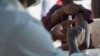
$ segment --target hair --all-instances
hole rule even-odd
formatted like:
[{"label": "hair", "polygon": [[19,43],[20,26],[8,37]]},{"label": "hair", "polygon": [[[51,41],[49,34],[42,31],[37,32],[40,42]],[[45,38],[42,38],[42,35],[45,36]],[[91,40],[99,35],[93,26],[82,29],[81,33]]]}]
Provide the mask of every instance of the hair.
[{"label": "hair", "polygon": [[27,7],[31,5],[37,1],[35,0],[18,0],[23,4],[21,5],[25,5],[26,3],[26,7]]},{"label": "hair", "polygon": [[73,3],[73,0],[62,0],[62,4],[65,5],[70,4],[68,3]]}]

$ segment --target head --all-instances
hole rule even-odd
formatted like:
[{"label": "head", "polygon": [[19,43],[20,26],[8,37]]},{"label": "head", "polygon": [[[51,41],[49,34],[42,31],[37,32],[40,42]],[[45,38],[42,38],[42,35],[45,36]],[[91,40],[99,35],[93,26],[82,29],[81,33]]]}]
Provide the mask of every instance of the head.
[{"label": "head", "polygon": [[73,1],[75,0],[61,0],[62,2],[62,6],[66,8],[64,8],[65,13],[69,14],[73,14],[77,12],[78,10],[78,6],[76,4],[75,5]]},{"label": "head", "polygon": [[66,5],[70,3],[73,3],[73,0],[61,0],[63,5]]},{"label": "head", "polygon": [[69,14],[77,14],[75,13],[79,12],[79,6],[77,4],[71,3],[66,5],[63,7],[67,7],[63,10],[66,10],[66,13]]},{"label": "head", "polygon": [[19,0],[24,7],[26,8],[35,3],[37,1],[35,0]]}]

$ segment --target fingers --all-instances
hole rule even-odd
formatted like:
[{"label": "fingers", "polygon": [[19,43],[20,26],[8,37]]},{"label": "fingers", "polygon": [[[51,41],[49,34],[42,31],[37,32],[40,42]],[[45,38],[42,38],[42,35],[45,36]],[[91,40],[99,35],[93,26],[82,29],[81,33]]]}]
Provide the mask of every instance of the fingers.
[{"label": "fingers", "polygon": [[64,40],[65,39],[65,35],[62,33],[62,29],[63,29],[62,25],[59,24],[57,25],[53,28],[52,28],[50,32],[51,32],[52,35],[54,40],[61,39],[59,40]]}]

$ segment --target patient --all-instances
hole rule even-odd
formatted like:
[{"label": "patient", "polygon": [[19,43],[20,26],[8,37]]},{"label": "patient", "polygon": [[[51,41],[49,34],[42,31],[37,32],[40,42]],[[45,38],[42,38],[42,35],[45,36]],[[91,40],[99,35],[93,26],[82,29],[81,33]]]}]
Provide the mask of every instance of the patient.
[{"label": "patient", "polygon": [[[79,45],[80,50],[86,49],[90,47],[90,45],[91,47],[93,43],[89,41],[91,40],[90,39],[89,34],[90,36],[88,29],[88,24],[92,23],[93,21],[91,17],[91,11],[90,11],[82,6],[80,5],[75,4],[74,5],[73,0],[61,0],[62,4],[60,3],[59,5],[59,3],[54,5],[48,13],[47,16],[45,16],[42,20],[43,23],[46,29],[51,32],[51,33],[53,37],[54,41],[58,39],[60,39],[62,43],[61,49],[62,47],[63,50],[67,50],[69,49],[65,47],[69,47],[68,46],[66,39],[67,38],[69,37],[66,36],[66,32],[69,30],[66,30],[70,28],[68,28],[71,24],[74,29],[75,26],[75,29],[78,27],[85,30],[85,34],[81,34],[85,36],[86,37],[82,37],[81,40],[81,41],[79,41],[81,45]],[[68,20],[69,15],[72,15],[72,21],[71,22],[73,23],[67,24],[69,23]],[[72,35],[76,34],[77,35],[76,31],[75,33],[74,31]],[[65,25],[69,26],[67,27],[63,25]],[[65,33],[62,32],[65,31]],[[79,35],[82,33],[78,34]],[[82,41],[82,43],[80,42]],[[52,30],[53,29],[55,30]]]}]

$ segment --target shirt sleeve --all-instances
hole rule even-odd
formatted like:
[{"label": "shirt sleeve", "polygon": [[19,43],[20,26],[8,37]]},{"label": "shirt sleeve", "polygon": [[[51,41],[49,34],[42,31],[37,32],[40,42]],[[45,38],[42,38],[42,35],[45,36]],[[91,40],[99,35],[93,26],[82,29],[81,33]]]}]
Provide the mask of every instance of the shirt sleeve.
[{"label": "shirt sleeve", "polygon": [[79,53],[75,53],[70,56],[83,56],[83,55]]},{"label": "shirt sleeve", "polygon": [[53,25],[51,23],[51,16],[53,12],[56,12],[54,11],[58,9],[62,6],[61,5],[55,4],[49,11],[46,16],[43,17],[42,20],[41,20],[46,29],[50,31]]},{"label": "shirt sleeve", "polygon": [[80,9],[80,12],[83,14],[84,18],[89,24],[93,22],[93,16],[91,10],[86,9],[86,8],[81,5],[78,5]]}]

